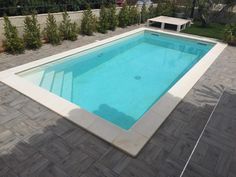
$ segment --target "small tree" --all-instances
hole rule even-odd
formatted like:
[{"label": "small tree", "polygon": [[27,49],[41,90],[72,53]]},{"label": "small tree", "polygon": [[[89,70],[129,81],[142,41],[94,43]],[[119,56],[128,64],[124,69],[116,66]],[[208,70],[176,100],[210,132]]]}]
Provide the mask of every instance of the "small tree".
[{"label": "small tree", "polygon": [[170,2],[169,0],[164,3],[158,3],[158,4],[155,10],[155,15],[157,16],[161,15],[168,16],[174,16],[175,12],[175,6],[173,2]]},{"label": "small tree", "polygon": [[130,6],[129,15],[129,25],[133,25],[139,23],[140,14],[139,13],[137,6]]},{"label": "small tree", "polygon": [[148,12],[145,4],[143,4],[141,11],[141,23],[145,23],[147,21],[148,17]]},{"label": "small tree", "polygon": [[4,19],[4,34],[6,39],[3,42],[5,48],[7,52],[11,53],[12,54],[18,54],[23,53],[25,49],[23,40],[18,36],[18,32],[15,26],[12,25],[8,17],[5,16]]},{"label": "small tree", "polygon": [[48,42],[52,44],[53,45],[59,45],[61,42],[61,40],[57,24],[55,18],[52,14],[49,13],[47,18],[45,30],[44,28],[44,36]]},{"label": "small tree", "polygon": [[148,9],[148,14],[149,12],[148,18],[152,18],[156,16],[155,13],[155,7],[154,9],[153,4],[151,4]]},{"label": "small tree", "polygon": [[63,20],[60,24],[59,28],[60,34],[63,40],[68,40],[75,41],[77,39],[78,33],[78,28],[76,23],[72,23],[70,17],[67,12],[65,12],[61,15],[63,16]]},{"label": "small tree", "polygon": [[116,28],[118,24],[118,19],[116,13],[116,7],[113,3],[113,5],[110,5],[108,12],[108,16],[109,30],[110,30],[114,31]]},{"label": "small tree", "polygon": [[99,32],[103,33],[107,33],[107,31],[109,28],[108,14],[108,10],[103,6],[101,6],[100,14],[99,19],[99,29],[98,27]]},{"label": "small tree", "polygon": [[119,24],[120,27],[124,28],[128,26],[129,22],[129,9],[126,3],[125,3],[121,9],[118,16]]},{"label": "small tree", "polygon": [[164,3],[158,3],[155,9],[155,16],[159,16],[162,15],[165,7],[163,4]]},{"label": "small tree", "polygon": [[198,15],[201,22],[201,26],[204,27],[205,27],[209,24],[210,20],[210,9],[212,9],[212,2],[209,0],[198,0]]},{"label": "small tree", "polygon": [[231,45],[234,45],[235,47],[236,43],[236,24],[229,24],[227,25],[226,26],[224,32],[224,41]]},{"label": "small tree", "polygon": [[42,45],[40,30],[40,25],[39,25],[35,14],[32,14],[32,16],[27,16],[24,21],[24,33],[23,37],[25,44],[26,48],[31,49],[37,49],[41,47]]},{"label": "small tree", "polygon": [[83,13],[83,15],[81,23],[81,33],[85,35],[93,35],[93,32],[97,31],[96,30],[97,23],[96,21],[96,17],[94,16],[90,7],[88,7],[87,10],[86,9]]}]

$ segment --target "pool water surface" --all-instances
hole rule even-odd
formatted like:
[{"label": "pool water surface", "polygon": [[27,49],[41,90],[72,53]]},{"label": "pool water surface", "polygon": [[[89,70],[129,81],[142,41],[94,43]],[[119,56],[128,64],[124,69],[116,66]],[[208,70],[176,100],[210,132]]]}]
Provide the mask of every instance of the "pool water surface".
[{"label": "pool water surface", "polygon": [[168,35],[145,31],[112,42],[89,50],[72,55],[52,63],[46,64],[36,68],[18,74],[31,82],[53,93],[106,120],[118,126],[123,129],[127,130],[134,125],[151,106],[160,99],[160,97],[164,94],[192,67],[213,47],[213,44],[200,42],[196,40],[192,40]]}]

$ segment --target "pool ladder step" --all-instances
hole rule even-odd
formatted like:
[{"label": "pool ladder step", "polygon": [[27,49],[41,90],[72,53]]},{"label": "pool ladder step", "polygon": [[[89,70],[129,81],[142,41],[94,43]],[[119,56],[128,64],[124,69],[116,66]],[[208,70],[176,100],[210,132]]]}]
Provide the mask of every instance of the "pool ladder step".
[{"label": "pool ladder step", "polygon": [[51,92],[68,100],[71,101],[72,97],[73,79],[73,74],[72,72],[68,72],[60,71],[59,72],[51,71],[47,72],[46,70],[43,75],[41,81],[39,85],[43,88]]},{"label": "pool ladder step", "polygon": [[50,72],[45,71],[40,84],[41,87],[46,89],[47,90],[51,91],[52,85],[52,84],[54,77],[55,72],[53,71],[48,71]]}]

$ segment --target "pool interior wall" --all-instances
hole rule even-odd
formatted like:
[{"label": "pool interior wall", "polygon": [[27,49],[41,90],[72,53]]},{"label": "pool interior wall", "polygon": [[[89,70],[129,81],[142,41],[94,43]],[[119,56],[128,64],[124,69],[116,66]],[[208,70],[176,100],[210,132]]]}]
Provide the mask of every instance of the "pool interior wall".
[{"label": "pool interior wall", "polygon": [[45,89],[71,102],[88,111],[101,117],[123,129],[127,130],[134,125],[151,106],[164,94],[196,63],[213,47],[213,44],[168,35],[145,31],[109,43],[89,50],[72,55],[52,63],[47,64],[19,74],[20,76]]}]

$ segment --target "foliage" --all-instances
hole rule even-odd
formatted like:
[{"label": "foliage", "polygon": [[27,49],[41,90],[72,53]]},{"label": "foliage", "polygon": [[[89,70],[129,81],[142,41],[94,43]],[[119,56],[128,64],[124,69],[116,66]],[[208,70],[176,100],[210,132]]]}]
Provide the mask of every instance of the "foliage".
[{"label": "foliage", "polygon": [[230,24],[226,25],[226,26],[224,30],[224,41],[230,44],[231,45],[236,45],[236,24]]},{"label": "foliage", "polygon": [[198,17],[201,21],[201,23],[202,27],[206,27],[210,22],[210,11],[212,4],[210,0],[198,0]]},{"label": "foliage", "polygon": [[37,49],[41,47],[42,45],[40,30],[40,25],[39,25],[35,14],[32,14],[31,18],[30,16],[25,17],[24,24],[24,33],[23,37],[26,48],[31,49]]},{"label": "foliage", "polygon": [[126,27],[129,25],[129,9],[126,3],[125,3],[121,9],[118,16],[119,23],[119,27],[125,28]]},{"label": "foliage", "polygon": [[110,5],[109,9],[108,10],[108,18],[109,28],[107,29],[114,31],[116,28],[118,24],[118,19],[116,13],[116,6],[114,5]]},{"label": "foliage", "polygon": [[53,15],[49,13],[46,21],[46,26],[44,30],[44,36],[47,41],[53,45],[59,45],[61,43],[61,39],[58,27],[54,16]]},{"label": "foliage", "polygon": [[72,23],[70,17],[66,11],[62,14],[63,18],[63,19],[61,23],[60,22],[59,31],[61,36],[63,40],[69,40],[73,41],[77,40],[78,32],[78,27],[76,23]]},{"label": "foliage", "polygon": [[31,14],[31,12],[35,10],[38,14],[42,13],[55,12],[59,12],[67,10],[68,11],[75,11],[82,10],[86,9],[86,4],[90,4],[91,8],[99,8],[101,4],[107,5],[111,4],[115,4],[115,0],[0,0],[0,16],[5,15],[3,14],[12,15],[27,15]]},{"label": "foliage", "polygon": [[145,23],[147,21],[148,17],[148,12],[145,4],[144,3],[141,9],[141,23]]},{"label": "foliage", "polygon": [[165,2],[167,3],[164,4],[163,10],[164,9],[162,13],[162,15],[169,16],[174,16],[175,14],[175,6],[174,2],[173,2],[169,0]]},{"label": "foliage", "polygon": [[186,0],[184,4],[184,14],[185,18],[189,18],[191,14],[191,9],[192,1],[190,0]]},{"label": "foliage", "polygon": [[208,26],[203,29],[202,25],[201,27],[201,22],[194,22],[194,24],[193,24],[189,27],[182,31],[182,32],[186,33],[191,34],[202,36],[213,38],[215,38],[223,40],[224,36],[224,31],[225,25],[217,23],[212,23],[208,25]]},{"label": "foliage", "polygon": [[148,14],[149,12],[148,17],[149,18],[154,18],[156,16],[155,11],[155,7],[154,9],[153,4],[151,4],[148,9]]},{"label": "foliage", "polygon": [[129,9],[129,25],[133,25],[139,23],[140,19],[139,21],[140,17],[140,14],[138,10],[137,6],[130,6]]},{"label": "foliage", "polygon": [[109,23],[108,19],[109,21],[108,14],[109,16],[108,11],[104,6],[101,6],[100,14],[99,19],[99,26],[98,31],[102,33],[107,33],[107,31],[109,28]]},{"label": "foliage", "polygon": [[81,23],[81,29],[80,29],[82,34],[85,35],[93,35],[93,32],[97,31],[96,30],[97,23],[96,21],[96,17],[94,16],[90,7],[88,7],[87,10],[86,9],[83,13],[83,15]]},{"label": "foliage", "polygon": [[4,18],[4,33],[6,40],[4,42],[4,46],[7,52],[13,54],[18,54],[23,53],[25,48],[24,47],[24,43],[22,39],[18,36],[18,32],[15,26],[12,25],[8,17],[6,15]]},{"label": "foliage", "polygon": [[164,3],[159,3],[156,8],[156,16],[162,15],[167,16],[174,16],[175,14],[175,7],[174,2],[172,2],[168,0],[169,1],[167,1]]}]

